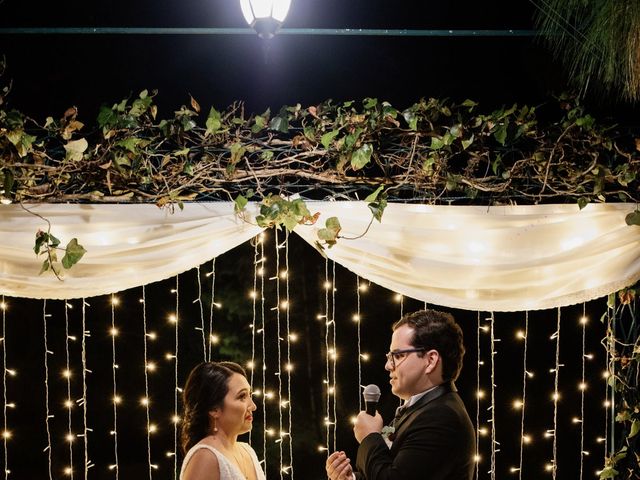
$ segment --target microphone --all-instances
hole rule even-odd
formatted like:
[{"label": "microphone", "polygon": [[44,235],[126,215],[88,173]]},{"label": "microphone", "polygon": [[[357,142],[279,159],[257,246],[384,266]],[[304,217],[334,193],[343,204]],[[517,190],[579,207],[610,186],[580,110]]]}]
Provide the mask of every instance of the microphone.
[{"label": "microphone", "polygon": [[370,384],[364,387],[363,395],[365,402],[366,408],[366,413],[375,417],[377,404],[381,395],[381,392],[378,386],[374,384]]}]

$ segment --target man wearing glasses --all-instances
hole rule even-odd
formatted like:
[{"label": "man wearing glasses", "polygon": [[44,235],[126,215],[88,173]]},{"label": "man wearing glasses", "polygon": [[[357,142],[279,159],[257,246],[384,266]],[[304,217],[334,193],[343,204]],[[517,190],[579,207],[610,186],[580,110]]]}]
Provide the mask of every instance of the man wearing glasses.
[{"label": "man wearing glasses", "polygon": [[475,436],[473,426],[453,383],[460,373],[464,351],[462,332],[450,314],[431,310],[423,310],[406,315],[393,325],[391,344],[385,367],[389,374],[392,392],[404,401],[391,426],[392,433],[385,438],[382,433],[383,421],[379,413],[373,416],[360,411],[354,427],[354,433],[359,444],[355,472],[344,452],[334,452],[326,461],[326,470],[330,480],[471,480],[474,474]]}]

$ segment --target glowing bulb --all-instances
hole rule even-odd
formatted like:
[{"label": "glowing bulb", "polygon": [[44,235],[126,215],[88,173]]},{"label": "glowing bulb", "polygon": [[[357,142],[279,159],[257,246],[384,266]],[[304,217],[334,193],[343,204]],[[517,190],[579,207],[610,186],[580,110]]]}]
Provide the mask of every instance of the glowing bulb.
[{"label": "glowing bulb", "polygon": [[486,436],[488,433],[488,429],[486,427],[482,427],[478,429],[478,433],[483,436]]},{"label": "glowing bulb", "polygon": [[74,434],[68,433],[65,438],[66,438],[67,442],[71,443],[75,440],[75,436],[73,435]]},{"label": "glowing bulb", "polygon": [[257,270],[257,274],[260,276],[263,276],[265,272],[263,267],[262,267]]},{"label": "glowing bulb", "polygon": [[586,316],[582,316],[580,319],[580,324],[584,325],[588,322],[588,318]]},{"label": "glowing bulb", "polygon": [[522,439],[524,444],[530,444],[532,439],[530,435],[523,435]]},{"label": "glowing bulb", "polygon": [[150,402],[148,398],[146,397],[142,397],[140,400],[141,405],[146,406],[148,406]]},{"label": "glowing bulb", "polygon": [[394,300],[395,302],[399,302],[402,300],[403,296],[400,294],[395,294],[394,296]]},{"label": "glowing bulb", "polygon": [[64,470],[64,474],[70,476],[72,474],[73,470],[70,466],[66,466]]},{"label": "glowing bulb", "polygon": [[17,375],[17,371],[13,369],[8,369],[7,367],[6,372],[11,376],[15,376]]},{"label": "glowing bulb", "polygon": [[220,340],[219,336],[214,334],[211,334],[210,337],[210,342],[213,344],[218,344]]},{"label": "glowing bulb", "polygon": [[73,406],[73,402],[71,400],[67,399],[64,403],[65,407],[67,408],[71,408]]},{"label": "glowing bulb", "polygon": [[8,304],[7,303],[3,301],[4,302],[0,302],[0,310],[4,310],[3,311],[7,310],[8,306]]},{"label": "glowing bulb", "polygon": [[151,332],[147,333],[147,336],[152,340],[156,340],[157,338],[157,334],[154,332]]},{"label": "glowing bulb", "polygon": [[579,390],[583,391],[586,390],[587,386],[588,385],[584,382],[581,382],[578,386]]},{"label": "glowing bulb", "polygon": [[170,314],[168,318],[168,321],[171,323],[177,323],[177,316],[174,314]]},{"label": "glowing bulb", "polygon": [[320,444],[317,448],[318,452],[323,452],[328,450],[327,448],[321,445]]},{"label": "glowing bulb", "polygon": [[524,339],[526,338],[525,333],[524,331],[520,330],[516,332],[516,338],[520,339]]},{"label": "glowing bulb", "polygon": [[287,363],[285,366],[285,369],[287,372],[291,372],[293,369],[293,365],[291,363]]},{"label": "glowing bulb", "polygon": [[157,426],[154,424],[150,424],[148,429],[149,433],[155,433],[157,430]]},{"label": "glowing bulb", "polygon": [[350,419],[350,423],[355,425],[355,424],[357,420],[357,416],[351,416]]},{"label": "glowing bulb", "polygon": [[327,288],[327,290],[331,288],[331,283],[327,281],[325,281],[323,285],[326,290]]},{"label": "glowing bulb", "polygon": [[581,423],[581,419],[577,418],[578,417],[573,417],[572,419],[572,423]]},{"label": "glowing bulb", "polygon": [[516,467],[512,467],[514,466],[510,467],[510,471],[511,473],[515,473],[521,470],[519,469],[521,468]]},{"label": "glowing bulb", "polygon": [[270,391],[266,391],[268,392],[265,392],[265,397],[268,399],[273,399],[274,397],[274,393]]},{"label": "glowing bulb", "polygon": [[12,436],[12,432],[11,432],[8,430],[4,430],[2,434],[3,438],[8,439],[10,439]]},{"label": "glowing bulb", "polygon": [[181,421],[181,420],[180,416],[177,415],[173,415],[171,418],[172,423],[177,424]]},{"label": "glowing bulb", "polygon": [[289,302],[287,301],[282,301],[281,304],[281,309],[282,309],[286,310],[289,306]]},{"label": "glowing bulb", "polygon": [[251,290],[253,291],[250,291],[249,296],[250,298],[255,299],[257,298],[257,292],[255,290]]},{"label": "glowing bulb", "polygon": [[67,369],[66,369],[62,371],[62,376],[66,378],[70,378],[72,375],[72,374],[71,370]]},{"label": "glowing bulb", "polygon": [[520,400],[515,400],[513,403],[513,408],[515,409],[519,409],[523,407],[523,402]]},{"label": "glowing bulb", "polygon": [[153,372],[156,370],[156,364],[153,362],[149,362],[148,364],[147,362],[146,368],[148,371]]},{"label": "glowing bulb", "polygon": [[249,361],[248,363],[247,361],[247,365],[246,363],[248,369],[253,370],[255,367],[255,362],[251,361]]},{"label": "glowing bulb", "polygon": [[370,359],[370,355],[366,353],[362,353],[364,354],[361,354],[361,357],[363,361],[368,361]]},{"label": "glowing bulb", "polygon": [[355,322],[360,322],[361,318],[361,316],[357,314],[355,314],[352,316],[352,320]]},{"label": "glowing bulb", "polygon": [[553,464],[549,463],[548,462],[545,466],[545,470],[548,471],[552,471],[554,469]]},{"label": "glowing bulb", "polygon": [[474,460],[477,464],[478,463],[481,461],[481,456],[479,455],[474,455]]},{"label": "glowing bulb", "polygon": [[274,436],[275,434],[275,430],[271,428],[269,428],[264,431],[270,436]]},{"label": "glowing bulb", "polygon": [[486,393],[482,390],[478,390],[476,394],[477,396],[477,398],[484,398],[485,394]]},{"label": "glowing bulb", "polygon": [[290,333],[289,335],[289,339],[291,342],[295,342],[299,339],[298,334],[294,333]]},{"label": "glowing bulb", "polygon": [[288,274],[287,271],[283,270],[284,271],[281,271],[279,276],[280,276],[281,279],[286,279]]},{"label": "glowing bulb", "polygon": [[118,333],[119,333],[117,328],[114,327],[110,329],[110,335],[114,337],[118,335]]},{"label": "glowing bulb", "polygon": [[165,355],[165,359],[167,360],[171,360],[175,358],[175,355],[174,355],[170,353],[166,353]]},{"label": "glowing bulb", "polygon": [[611,402],[607,400],[603,402],[603,406],[606,408],[609,408],[611,406]]},{"label": "glowing bulb", "polygon": [[112,305],[116,306],[120,304],[120,302],[119,298],[114,296],[111,300]]},{"label": "glowing bulb", "polygon": [[361,292],[366,292],[368,289],[368,285],[366,284],[360,284],[358,288]]},{"label": "glowing bulb", "polygon": [[558,401],[560,398],[560,394],[556,392],[552,394],[552,398],[554,401]]},{"label": "glowing bulb", "polygon": [[603,371],[602,376],[603,378],[608,379],[610,376],[610,372],[608,371]]}]

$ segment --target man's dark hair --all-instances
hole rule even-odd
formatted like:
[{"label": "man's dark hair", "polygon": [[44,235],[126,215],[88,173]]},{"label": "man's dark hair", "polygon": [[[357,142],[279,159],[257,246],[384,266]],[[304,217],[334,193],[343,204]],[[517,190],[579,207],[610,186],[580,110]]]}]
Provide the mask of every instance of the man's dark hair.
[{"label": "man's dark hair", "polygon": [[406,325],[414,329],[414,333],[411,346],[418,348],[422,347],[428,350],[437,350],[442,360],[442,373],[444,381],[456,381],[462,367],[462,361],[465,351],[462,331],[451,314],[429,309],[406,314],[391,327],[393,331],[402,326]]}]

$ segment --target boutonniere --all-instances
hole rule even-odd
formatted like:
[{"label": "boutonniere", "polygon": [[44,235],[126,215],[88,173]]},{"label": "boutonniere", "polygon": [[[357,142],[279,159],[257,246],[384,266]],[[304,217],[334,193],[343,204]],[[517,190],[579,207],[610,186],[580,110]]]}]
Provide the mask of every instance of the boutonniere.
[{"label": "boutonniere", "polygon": [[381,432],[383,438],[392,442],[394,440],[395,436],[395,426],[391,426],[387,425],[389,426],[384,426]]}]

